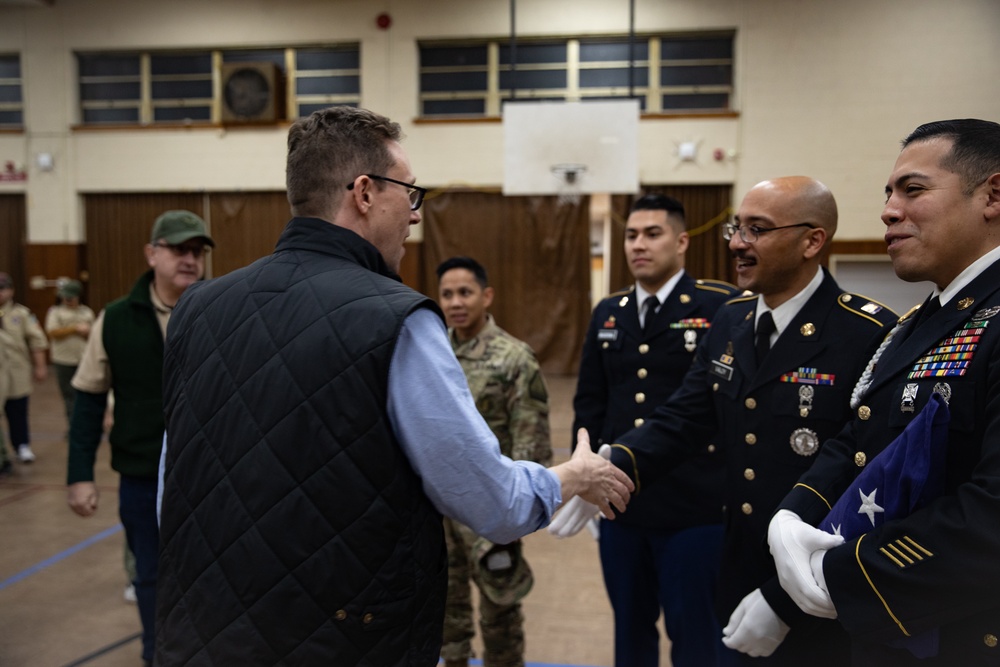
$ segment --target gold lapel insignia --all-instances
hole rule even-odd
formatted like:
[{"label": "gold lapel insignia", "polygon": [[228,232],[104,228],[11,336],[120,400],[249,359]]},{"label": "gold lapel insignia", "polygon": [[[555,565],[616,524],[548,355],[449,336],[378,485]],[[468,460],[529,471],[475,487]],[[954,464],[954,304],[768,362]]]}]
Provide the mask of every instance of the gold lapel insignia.
[{"label": "gold lapel insignia", "polygon": [[627,304],[629,300],[628,296],[624,296],[620,299],[619,303],[619,307],[623,307]]},{"label": "gold lapel insignia", "polygon": [[686,304],[690,303],[691,299],[691,297],[687,294],[681,294],[679,298],[679,299],[682,304]]},{"label": "gold lapel insignia", "polygon": [[806,323],[800,327],[800,333],[804,336],[809,336],[813,335],[816,331],[814,324],[810,323]]},{"label": "gold lapel insignia", "polygon": [[967,309],[973,305],[975,299],[971,297],[967,297],[960,300],[957,304],[958,310],[963,310]]}]

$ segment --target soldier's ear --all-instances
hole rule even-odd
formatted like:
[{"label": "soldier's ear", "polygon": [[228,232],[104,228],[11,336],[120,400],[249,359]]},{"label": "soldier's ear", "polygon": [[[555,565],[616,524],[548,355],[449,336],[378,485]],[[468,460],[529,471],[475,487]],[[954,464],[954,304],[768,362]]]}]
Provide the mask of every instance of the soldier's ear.
[{"label": "soldier's ear", "polygon": [[490,307],[492,303],[494,295],[494,291],[492,287],[488,286],[483,289],[484,300],[484,304],[486,308]]}]

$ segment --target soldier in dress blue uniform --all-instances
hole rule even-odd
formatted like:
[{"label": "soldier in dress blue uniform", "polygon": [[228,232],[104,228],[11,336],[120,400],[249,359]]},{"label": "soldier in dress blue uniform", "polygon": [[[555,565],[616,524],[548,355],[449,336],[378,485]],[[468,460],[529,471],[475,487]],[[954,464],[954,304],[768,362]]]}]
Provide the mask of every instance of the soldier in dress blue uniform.
[{"label": "soldier in dress blue uniform", "polygon": [[[815,465],[784,500],[769,529],[769,539],[783,584],[802,608],[820,616],[837,617],[851,635],[854,665],[901,665],[1000,665],[1000,581],[995,574],[1000,553],[1000,358],[1000,124],[968,118],[922,124],[906,139],[886,187],[887,200],[882,214],[888,251],[896,275],[907,281],[931,281],[937,287],[921,308],[903,319],[879,347],[852,395],[853,421],[824,448]],[[844,491],[925,408],[935,393],[950,406],[945,465],[939,471],[943,492],[912,513],[883,519],[881,515],[896,499],[884,496],[888,489],[860,489],[866,496],[866,506],[879,525],[837,547],[842,540],[813,529]],[[790,568],[803,567],[798,577],[791,576]]]},{"label": "soldier in dress blue uniform", "polygon": [[765,542],[768,520],[781,499],[813,462],[822,442],[840,429],[849,416],[849,395],[867,360],[865,345],[897,318],[886,306],[842,290],[819,262],[837,227],[837,208],[832,194],[821,182],[805,177],[785,177],[759,183],[747,193],[725,235],[736,261],[738,285],[754,294],[731,300],[719,310],[681,387],[638,428],[619,437],[612,449],[612,461],[632,476],[640,499],[646,487],[712,442],[726,465],[726,522],[717,605],[726,645],[742,653],[732,655],[749,664],[790,665],[843,665],[848,661],[846,637],[838,624],[805,615],[780,588]]},{"label": "soldier in dress blue uniform", "polygon": [[[574,410],[573,434],[586,427],[594,449],[642,423],[680,384],[717,309],[739,290],[721,281],[696,280],[683,270],[688,241],[682,203],[664,195],[646,195],[635,202],[626,224],[624,251],[636,284],[605,299],[596,305],[583,347]],[[615,663],[617,667],[656,667],[660,664],[657,619],[663,609],[666,631],[671,640],[671,663],[676,667],[702,667],[715,664],[717,655],[724,652],[713,605],[722,539],[723,469],[720,457],[706,440],[700,452],[631,502],[626,512],[613,521],[601,521],[599,544],[604,577],[615,618]]]}]

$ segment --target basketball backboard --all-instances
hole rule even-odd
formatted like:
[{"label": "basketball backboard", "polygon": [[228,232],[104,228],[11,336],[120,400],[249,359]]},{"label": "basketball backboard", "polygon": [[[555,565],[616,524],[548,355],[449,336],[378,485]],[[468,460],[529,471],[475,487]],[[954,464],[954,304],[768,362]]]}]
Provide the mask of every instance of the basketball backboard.
[{"label": "basketball backboard", "polygon": [[507,102],[503,110],[504,152],[504,176],[503,191],[505,195],[618,193],[629,194],[639,191],[638,141],[639,102],[634,100],[583,102]]}]

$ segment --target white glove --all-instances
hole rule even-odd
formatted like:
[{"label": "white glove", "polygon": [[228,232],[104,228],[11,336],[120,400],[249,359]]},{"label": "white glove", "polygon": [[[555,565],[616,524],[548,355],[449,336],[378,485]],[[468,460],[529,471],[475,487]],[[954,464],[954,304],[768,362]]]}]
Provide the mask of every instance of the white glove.
[{"label": "white glove", "polygon": [[785,638],[790,628],[777,615],[770,606],[758,588],[744,598],[733,612],[728,623],[723,629],[723,644],[729,648],[739,651],[753,657],[768,657],[773,653]]},{"label": "white glove", "polygon": [[836,618],[837,614],[829,594],[817,581],[810,562],[814,552],[829,550],[844,543],[843,537],[826,533],[803,522],[797,514],[787,510],[779,510],[771,520],[768,530],[768,544],[776,566],[777,573],[781,586],[805,613],[824,618]]},{"label": "white glove", "polygon": [[[560,539],[575,535],[587,526],[594,537],[598,537],[597,530],[594,525],[589,525],[600,511],[598,507],[579,496],[574,496],[558,510],[547,529],[549,533]],[[602,444],[597,453],[606,460],[610,460],[611,447],[607,444]]]}]

